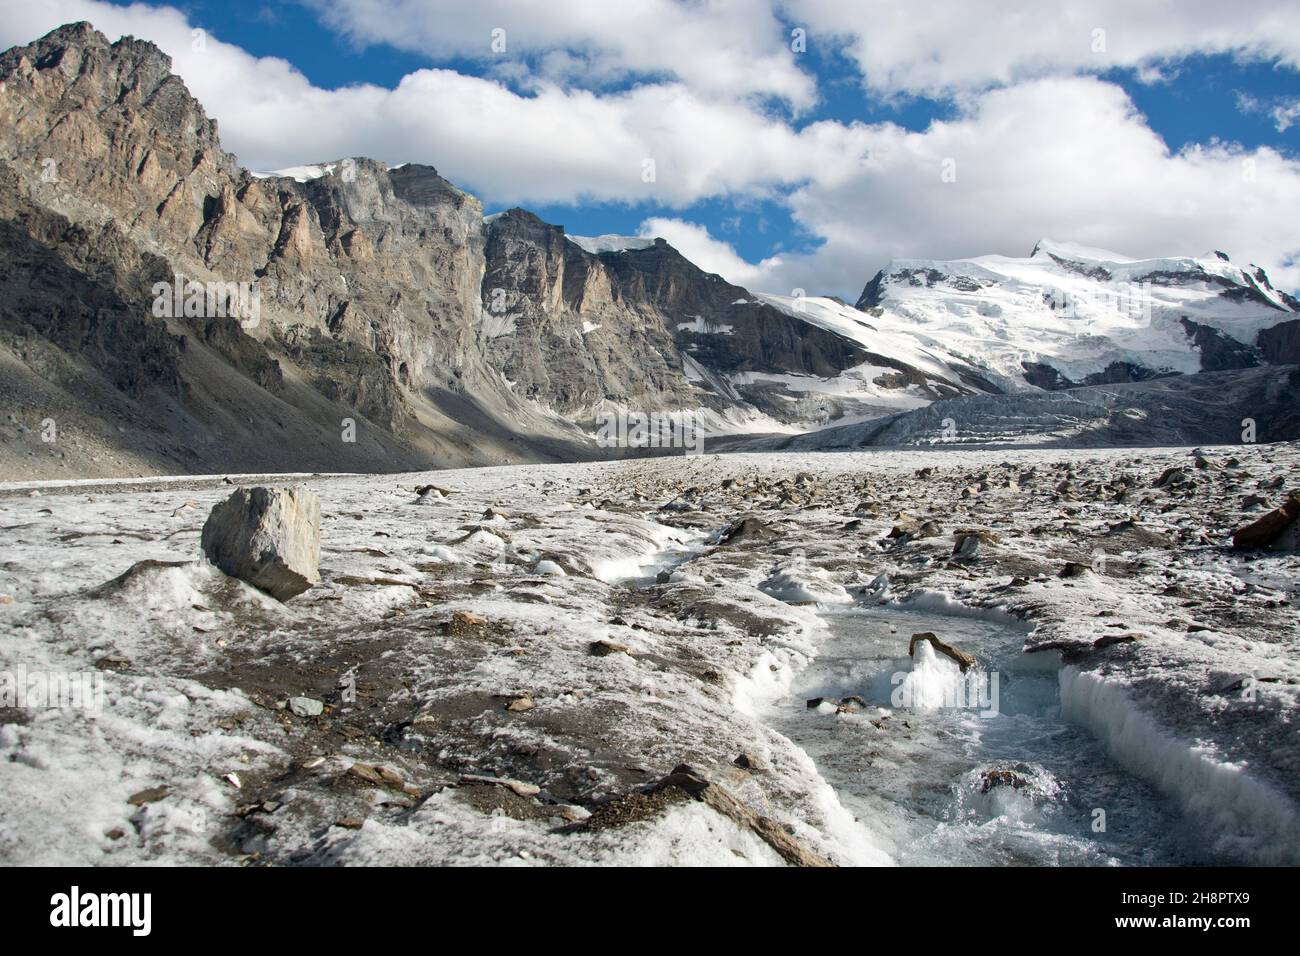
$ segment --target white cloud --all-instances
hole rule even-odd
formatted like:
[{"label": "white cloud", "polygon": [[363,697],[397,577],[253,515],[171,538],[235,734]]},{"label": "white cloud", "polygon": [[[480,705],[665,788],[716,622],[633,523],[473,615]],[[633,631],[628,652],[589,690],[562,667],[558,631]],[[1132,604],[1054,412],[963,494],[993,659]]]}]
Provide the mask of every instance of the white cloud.
[{"label": "white cloud", "polygon": [[1231,5],[1215,0],[1142,3],[1131,0],[1091,0],[1087,3],[1061,3],[1038,0],[917,0],[783,0],[786,17],[809,27],[809,43],[835,44],[855,60],[868,88],[878,92],[944,96],[1053,74],[1103,71],[1117,66],[1150,70],[1193,54],[1230,54],[1241,59],[1271,60],[1292,68],[1300,68],[1300,20],[1293,0],[1256,0]]},{"label": "white cloud", "polygon": [[[123,8],[87,0],[55,0],[41,5],[1,3],[0,44],[25,43],[64,22],[87,18],[112,39],[130,33],[153,41],[172,57],[174,69],[219,124],[224,145],[252,169],[270,169],[361,154],[391,162],[418,161],[434,165],[447,177],[499,204],[646,200],[672,207],[731,193],[763,195],[779,185],[802,180],[811,170],[806,150],[825,137],[799,132],[747,100],[706,97],[680,82],[647,83],[606,95],[538,80],[530,95],[522,95],[493,80],[442,69],[419,70],[404,77],[394,90],[364,84],[331,91],[316,88],[284,59],[252,57],[240,48],[208,37],[201,52],[194,49],[191,26],[177,10],[137,4]],[[647,176],[647,160],[653,161],[653,178]]]},{"label": "white cloud", "polygon": [[663,238],[689,260],[705,271],[718,274],[734,284],[746,286],[756,283],[770,282],[770,277],[782,266],[781,256],[773,256],[755,264],[747,262],[736,252],[733,244],[711,237],[707,227],[676,218],[652,217],[643,221],[639,228],[639,236]]},{"label": "white cloud", "polygon": [[1275,128],[1280,133],[1284,132],[1300,120],[1300,100],[1294,100],[1290,102],[1277,105],[1270,111],[1275,123]]},{"label": "white cloud", "polygon": [[[855,297],[872,273],[892,258],[957,258],[993,253],[1026,257],[1038,237],[1052,235],[1137,256],[1195,255],[1223,248],[1238,262],[1257,261],[1285,288],[1300,287],[1300,243],[1293,226],[1300,213],[1300,163],[1265,148],[1246,151],[1231,145],[1198,146],[1173,154],[1149,128],[1121,87],[1092,78],[1054,78],[994,90],[971,99],[961,116],[918,133],[887,125],[852,127],[844,133],[871,158],[850,173],[816,178],[794,192],[788,201],[795,219],[824,242],[813,254],[785,254],[756,264],[732,261],[697,237],[691,239],[725,277],[760,290],[788,293],[794,287]],[[951,160],[956,181],[943,181],[946,160]],[[689,237],[689,223],[677,223],[678,236]]]},{"label": "white cloud", "polygon": [[[492,80],[438,68],[413,72],[393,90],[367,85],[328,91],[315,87],[284,59],[259,58],[209,37],[205,53],[193,50],[190,22],[176,9],[141,5],[118,7],[89,0],[51,0],[43,5],[0,0],[0,46],[26,42],[67,21],[88,18],[113,39],[126,32],[152,40],[172,56],[176,70],[219,123],[224,143],[252,168],[269,169],[354,155],[428,163],[494,205],[645,200],[678,210],[708,196],[782,201],[803,229],[823,244],[812,254],[786,253],[748,264],[727,244],[680,216],[645,220],[642,229],[660,233],[706,268],[758,290],[856,295],[870,274],[892,257],[950,258],[994,252],[1024,256],[1042,234],[1152,257],[1225,248],[1239,261],[1255,259],[1284,287],[1300,288],[1300,243],[1293,228],[1300,215],[1300,164],[1273,151],[1212,144],[1171,154],[1119,86],[1090,77],[1053,77],[962,95],[956,118],[913,133],[891,124],[816,122],[799,129],[746,98],[697,91],[683,81],[651,82],[604,94],[540,81],[527,96]],[[941,181],[944,159],[955,161],[956,182]],[[642,180],[646,158],[655,160],[654,182]]]},{"label": "white cloud", "polygon": [[[440,61],[453,57],[504,63],[521,54],[539,57],[549,79],[585,83],[621,80],[629,76],[665,76],[682,82],[701,95],[739,96],[757,94],[775,96],[797,107],[809,107],[817,97],[813,80],[798,69],[789,32],[777,19],[768,0],[729,0],[723,3],[682,3],[675,0],[639,0],[625,3],[608,0],[566,0],[562,3],[520,3],[516,0],[482,0],[454,5],[417,0],[311,0],[326,22],[364,44],[384,43]],[[504,44],[504,52],[494,52],[493,40]]]},{"label": "white cloud", "polygon": [[1237,96],[1238,108],[1245,113],[1267,114],[1271,117],[1278,133],[1283,133],[1300,120],[1300,98],[1272,98],[1265,101],[1246,93],[1238,91]]}]

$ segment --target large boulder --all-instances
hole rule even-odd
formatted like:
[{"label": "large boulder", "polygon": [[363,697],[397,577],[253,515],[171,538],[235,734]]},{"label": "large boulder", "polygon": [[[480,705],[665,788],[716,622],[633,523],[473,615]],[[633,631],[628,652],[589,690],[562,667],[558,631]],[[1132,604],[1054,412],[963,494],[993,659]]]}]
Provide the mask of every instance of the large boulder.
[{"label": "large boulder", "polygon": [[319,582],[320,524],[320,503],[316,495],[305,488],[239,488],[230,497],[213,508],[203,528],[201,540],[203,550],[208,559],[225,573],[242,580],[282,601],[286,601]]}]

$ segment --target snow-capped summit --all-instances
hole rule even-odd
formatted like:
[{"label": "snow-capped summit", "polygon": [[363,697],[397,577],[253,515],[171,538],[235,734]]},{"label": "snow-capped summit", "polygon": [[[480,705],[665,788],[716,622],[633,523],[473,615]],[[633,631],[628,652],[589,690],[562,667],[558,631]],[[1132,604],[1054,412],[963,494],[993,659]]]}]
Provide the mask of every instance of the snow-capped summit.
[{"label": "snow-capped summit", "polygon": [[893,261],[867,284],[857,304],[882,337],[922,342],[982,367],[1004,388],[1035,386],[1047,388],[1143,379],[1159,375],[1295,361],[1295,323],[1300,301],[1273,287],[1259,266],[1239,267],[1221,252],[1204,257],[1134,258],[1099,248],[1042,238],[1024,259],[995,255],[948,261],[910,259]]}]

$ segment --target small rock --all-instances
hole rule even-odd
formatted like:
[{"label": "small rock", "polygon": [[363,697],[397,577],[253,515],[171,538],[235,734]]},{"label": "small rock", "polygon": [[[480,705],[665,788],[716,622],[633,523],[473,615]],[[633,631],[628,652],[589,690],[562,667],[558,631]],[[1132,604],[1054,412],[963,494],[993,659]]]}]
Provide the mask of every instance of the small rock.
[{"label": "small rock", "polygon": [[482,783],[500,786],[510,790],[521,797],[528,798],[537,796],[540,792],[541,788],[537,785],[514,779],[494,777],[474,774],[462,774],[460,778],[461,782],[470,783]]},{"label": "small rock", "polygon": [[996,787],[1009,786],[1014,790],[1019,790],[1030,785],[1029,779],[1016,771],[1007,769],[994,769],[985,771],[981,776],[982,783],[980,793],[986,794]]},{"label": "small rock", "polygon": [[742,752],[733,761],[734,765],[738,767],[755,773],[762,772],[766,772],[768,768],[760,759],[746,752]]},{"label": "small rock", "polygon": [[390,768],[384,766],[357,762],[348,769],[349,774],[370,783],[402,789],[404,788],[404,781],[401,775]]},{"label": "small rock", "polygon": [[768,523],[754,516],[747,516],[732,523],[722,534],[719,538],[719,544],[727,545],[739,543],[745,541],[766,539],[775,536],[775,532]]},{"label": "small rock", "polygon": [[1186,472],[1180,467],[1175,466],[1165,469],[1152,485],[1155,487],[1163,487],[1181,484],[1187,480]]},{"label": "small rock", "polygon": [[447,634],[454,636],[461,636],[478,632],[488,624],[487,618],[462,610],[453,612],[451,619],[444,627]]},{"label": "small rock", "polygon": [[306,697],[289,698],[287,706],[292,713],[299,717],[313,717],[320,716],[323,712],[324,706],[321,701]]},{"label": "small rock", "polygon": [[145,789],[137,792],[128,797],[127,803],[136,806],[141,806],[160,801],[169,795],[171,791],[169,786],[165,785]]},{"label": "small rock", "polygon": [[1106,635],[1093,642],[1092,647],[1095,649],[1100,649],[1122,643],[1129,643],[1144,639],[1145,635],[1138,632],[1129,632],[1120,634]]},{"label": "small rock", "polygon": [[603,657],[615,653],[632,654],[631,649],[626,645],[601,639],[591,642],[588,646],[588,652],[593,656]]}]

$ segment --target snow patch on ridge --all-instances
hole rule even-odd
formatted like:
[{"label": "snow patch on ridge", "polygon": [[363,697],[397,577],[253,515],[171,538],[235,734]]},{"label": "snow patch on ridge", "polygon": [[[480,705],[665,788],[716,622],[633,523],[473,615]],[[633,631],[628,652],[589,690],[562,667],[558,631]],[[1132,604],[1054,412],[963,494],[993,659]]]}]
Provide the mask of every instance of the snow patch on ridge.
[{"label": "snow patch on ridge", "polygon": [[291,178],[300,183],[306,183],[324,177],[333,171],[335,167],[332,163],[327,165],[303,165],[287,167],[282,169],[264,172],[250,172],[252,176],[257,179],[280,178]]},{"label": "snow patch on ridge", "polygon": [[652,238],[625,236],[609,234],[596,237],[589,237],[565,234],[567,239],[588,253],[595,254],[644,249],[653,247],[656,240]]}]

